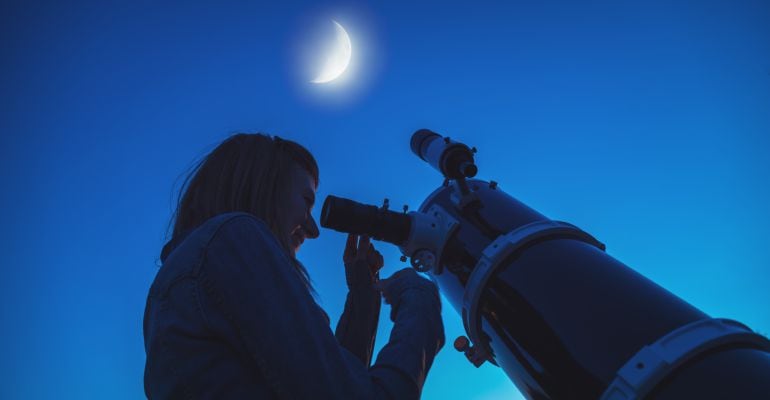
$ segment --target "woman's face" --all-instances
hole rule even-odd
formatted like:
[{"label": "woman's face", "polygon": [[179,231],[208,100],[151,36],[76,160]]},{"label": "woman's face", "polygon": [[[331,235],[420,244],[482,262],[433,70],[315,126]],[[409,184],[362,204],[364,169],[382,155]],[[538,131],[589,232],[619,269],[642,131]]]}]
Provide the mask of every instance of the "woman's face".
[{"label": "woman's face", "polygon": [[288,192],[284,202],[281,206],[284,213],[284,225],[283,230],[291,251],[295,254],[306,238],[312,239],[318,237],[319,233],[318,228],[311,214],[315,199],[316,188],[314,179],[308,172],[299,166],[294,166],[290,174],[290,179],[288,183]]}]

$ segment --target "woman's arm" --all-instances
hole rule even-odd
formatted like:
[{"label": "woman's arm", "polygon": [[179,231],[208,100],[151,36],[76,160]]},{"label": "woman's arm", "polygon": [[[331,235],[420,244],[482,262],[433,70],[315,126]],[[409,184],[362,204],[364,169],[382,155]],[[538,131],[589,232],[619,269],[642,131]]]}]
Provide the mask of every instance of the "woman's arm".
[{"label": "woman's arm", "polygon": [[349,290],[343,311],[335,331],[335,335],[340,344],[356,356],[368,367],[371,361],[379,317],[381,302],[380,293],[375,290],[373,286],[379,279],[379,270],[383,265],[383,257],[370,242],[369,237],[349,234],[343,254],[346,283]]},{"label": "woman's arm", "polygon": [[434,285],[423,278],[403,279],[390,286],[389,294],[398,301],[391,315],[394,319],[394,325],[389,342],[380,353],[374,367],[367,369],[337,342],[320,310],[298,277],[289,260],[265,225],[253,217],[245,215],[227,220],[206,247],[206,255],[198,275],[205,289],[198,300],[202,315],[216,335],[229,341],[235,350],[253,361],[273,391],[281,397],[298,398],[417,398],[433,359],[444,342],[438,295]]},{"label": "woman's arm", "polygon": [[343,313],[340,317],[335,331],[335,335],[339,343],[358,358],[368,367],[371,362],[378,324],[381,305],[380,293],[374,289],[373,284],[377,276],[372,276],[368,263],[364,260],[357,260],[345,263],[346,279],[349,290],[347,295]]}]

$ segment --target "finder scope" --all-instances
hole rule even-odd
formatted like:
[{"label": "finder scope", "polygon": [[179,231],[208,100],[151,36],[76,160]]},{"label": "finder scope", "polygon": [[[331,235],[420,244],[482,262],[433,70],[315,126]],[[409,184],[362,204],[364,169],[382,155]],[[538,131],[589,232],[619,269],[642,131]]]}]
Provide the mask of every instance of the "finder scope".
[{"label": "finder scope", "polygon": [[411,140],[411,148],[413,153],[442,173],[448,179],[469,178],[474,177],[477,173],[477,168],[475,164],[473,154],[475,150],[462,143],[454,142],[449,137],[444,137],[434,132],[427,129],[420,129],[413,133]]}]

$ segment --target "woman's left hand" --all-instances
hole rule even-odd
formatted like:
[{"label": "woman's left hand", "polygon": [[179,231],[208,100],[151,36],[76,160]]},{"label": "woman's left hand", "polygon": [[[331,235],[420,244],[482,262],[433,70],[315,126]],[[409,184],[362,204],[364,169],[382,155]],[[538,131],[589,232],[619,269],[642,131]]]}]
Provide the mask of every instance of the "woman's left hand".
[{"label": "woman's left hand", "polygon": [[384,263],[383,257],[380,252],[375,249],[368,236],[349,234],[347,240],[345,249],[343,255],[343,260],[346,270],[346,277],[349,288],[358,283],[359,279],[354,278],[362,275],[366,271],[370,283],[378,281],[378,272],[383,267]]}]

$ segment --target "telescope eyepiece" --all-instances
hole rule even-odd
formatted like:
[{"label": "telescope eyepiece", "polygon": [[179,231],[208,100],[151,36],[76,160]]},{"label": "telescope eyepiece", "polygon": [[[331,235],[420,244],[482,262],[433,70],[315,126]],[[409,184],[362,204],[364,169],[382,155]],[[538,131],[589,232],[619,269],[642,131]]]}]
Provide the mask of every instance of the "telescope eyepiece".
[{"label": "telescope eyepiece", "polygon": [[396,245],[400,245],[407,241],[411,226],[411,220],[407,214],[396,212],[370,205],[363,204],[349,199],[328,195],[324,202],[321,215],[321,226],[342,232],[360,235],[367,235],[374,239],[388,242]]}]

